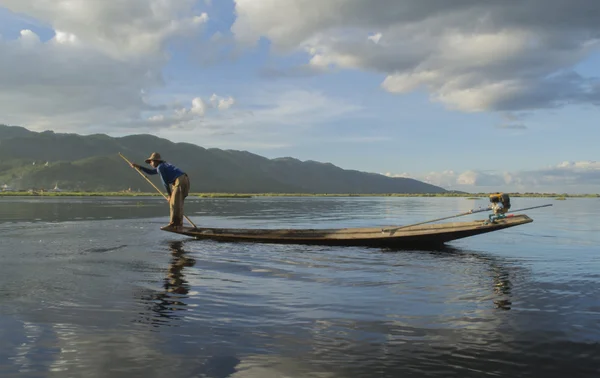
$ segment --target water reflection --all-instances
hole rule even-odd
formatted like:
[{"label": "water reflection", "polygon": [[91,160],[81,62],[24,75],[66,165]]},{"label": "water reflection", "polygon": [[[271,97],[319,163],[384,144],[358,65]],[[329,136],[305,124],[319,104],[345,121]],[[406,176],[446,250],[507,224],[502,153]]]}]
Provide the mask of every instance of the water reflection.
[{"label": "water reflection", "polygon": [[[496,308],[504,310],[510,310],[512,305],[511,298],[513,285],[511,280],[514,275],[514,267],[509,266],[509,263],[498,257],[481,252],[463,250],[459,248],[447,245],[441,246],[434,246],[416,251],[417,253],[427,253],[433,256],[449,257],[459,259],[474,260],[487,266],[491,283],[482,283],[485,285],[491,285],[491,291],[495,296],[493,302]],[[395,252],[415,252],[415,251],[403,249],[386,248],[381,250],[386,253]],[[481,274],[475,274],[471,279],[481,279]]]},{"label": "water reflection", "polygon": [[[507,310],[511,310],[511,290],[513,285],[511,281],[515,273],[514,268],[501,258],[492,255],[474,251],[466,251],[453,247],[446,246],[439,249],[444,253],[451,253],[458,257],[473,259],[488,267],[489,278],[491,279],[491,290],[496,297],[493,301],[497,309]],[[480,274],[472,278],[475,279],[481,279]]]},{"label": "water reflection", "polygon": [[510,277],[510,271],[501,265],[491,264],[491,271],[494,284],[494,292],[499,298],[494,300],[494,303],[498,309],[506,310],[510,310],[512,303],[510,299],[512,292],[512,285]]},{"label": "water reflection", "polygon": [[186,256],[183,247],[183,241],[176,241],[168,243],[170,248],[172,257],[169,266],[167,278],[165,279],[164,286],[166,292],[184,295],[188,294],[189,290],[189,285],[185,278],[183,271],[183,267],[193,267],[196,263],[195,259]]},{"label": "water reflection", "polygon": [[169,243],[169,249],[171,253],[171,258],[163,284],[164,292],[157,292],[141,296],[141,300],[148,305],[147,309],[150,311],[151,317],[145,316],[145,320],[156,326],[164,325],[175,319],[179,318],[184,315],[178,313],[182,311],[187,311],[187,304],[185,300],[188,296],[190,286],[187,280],[185,279],[184,268],[188,267],[192,267],[196,264],[196,260],[187,256],[183,247],[184,241],[173,241]]}]

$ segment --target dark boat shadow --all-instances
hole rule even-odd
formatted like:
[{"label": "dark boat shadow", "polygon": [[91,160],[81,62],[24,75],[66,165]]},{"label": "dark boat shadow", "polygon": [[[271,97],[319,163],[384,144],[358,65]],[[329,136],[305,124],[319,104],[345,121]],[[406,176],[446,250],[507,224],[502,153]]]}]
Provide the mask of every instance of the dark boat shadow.
[{"label": "dark boat shadow", "polygon": [[430,254],[436,255],[437,254],[444,255],[453,254],[458,256],[467,254],[468,256],[474,255],[488,255],[484,252],[481,252],[468,250],[458,247],[452,245],[444,244],[434,244],[430,245],[424,244],[426,245],[420,245],[400,247],[382,247],[376,248],[378,251],[386,253],[420,252],[424,252]]}]

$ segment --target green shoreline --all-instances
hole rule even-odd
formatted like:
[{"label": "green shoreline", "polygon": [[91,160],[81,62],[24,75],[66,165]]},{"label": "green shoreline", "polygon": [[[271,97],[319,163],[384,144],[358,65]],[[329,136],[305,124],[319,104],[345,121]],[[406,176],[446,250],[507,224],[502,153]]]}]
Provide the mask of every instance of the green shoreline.
[{"label": "green shoreline", "polygon": [[[210,198],[241,198],[264,197],[465,197],[469,199],[487,198],[490,193],[399,193],[373,194],[335,194],[323,193],[319,194],[303,193],[190,193],[189,197]],[[34,193],[26,192],[0,192],[0,197],[21,196],[32,196],[37,197],[41,196],[54,197],[146,197],[161,196],[157,193],[127,192],[38,192]],[[600,198],[600,194],[576,194],[554,193],[514,193],[506,192],[512,197],[553,198],[559,199],[574,198]]]}]

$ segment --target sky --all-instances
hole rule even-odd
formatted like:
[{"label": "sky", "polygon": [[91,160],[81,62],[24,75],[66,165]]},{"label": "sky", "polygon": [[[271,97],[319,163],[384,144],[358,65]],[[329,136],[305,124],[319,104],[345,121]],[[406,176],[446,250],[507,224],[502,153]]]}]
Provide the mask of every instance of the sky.
[{"label": "sky", "polygon": [[340,167],[396,177],[410,177],[449,189],[476,192],[503,191],[577,193],[600,193],[600,163],[598,159],[600,94],[600,0],[529,0],[525,1],[433,0],[61,0],[0,0],[0,123],[23,126],[31,130],[118,136],[149,133],[176,142],[193,143],[203,147],[249,151],[270,158],[287,157],[333,163]]}]

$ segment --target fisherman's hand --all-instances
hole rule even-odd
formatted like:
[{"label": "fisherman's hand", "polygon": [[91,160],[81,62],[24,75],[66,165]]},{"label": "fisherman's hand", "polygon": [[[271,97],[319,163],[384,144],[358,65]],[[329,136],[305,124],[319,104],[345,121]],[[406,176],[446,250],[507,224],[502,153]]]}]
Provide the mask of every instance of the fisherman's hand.
[{"label": "fisherman's hand", "polygon": [[139,169],[140,167],[138,164],[132,163],[129,165],[133,168]]}]

